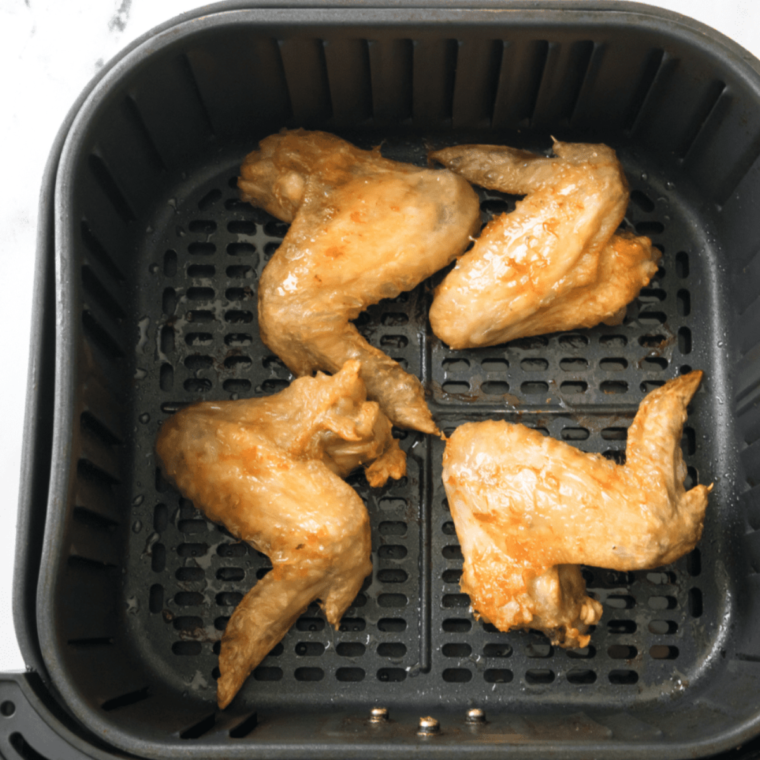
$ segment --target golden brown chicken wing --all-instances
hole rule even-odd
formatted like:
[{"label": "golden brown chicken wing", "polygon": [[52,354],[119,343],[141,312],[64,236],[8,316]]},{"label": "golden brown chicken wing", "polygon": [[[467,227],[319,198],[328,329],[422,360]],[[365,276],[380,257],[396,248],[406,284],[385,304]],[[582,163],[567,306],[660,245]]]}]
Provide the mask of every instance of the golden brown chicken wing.
[{"label": "golden brown chicken wing", "polygon": [[394,424],[430,433],[438,432],[426,404],[421,383],[381,351],[369,345],[351,322],[369,305],[411,289],[461,254],[480,221],[478,198],[465,180],[447,171],[433,171],[384,159],[377,150],[363,151],[331,134],[295,130],[273,135],[261,141],[260,149],[246,156],[239,183],[243,198],[292,224],[281,245],[263,272],[259,293],[259,321],[262,339],[299,377],[319,369],[335,372],[349,359],[359,359],[369,398],[375,399]]},{"label": "golden brown chicken wing", "polygon": [[496,217],[486,227],[472,249],[462,257],[437,290],[429,315],[434,333],[454,348],[487,346],[542,333],[623,322],[625,307],[653,277],[660,255],[648,238],[614,233],[624,216],[629,195],[625,176],[613,150],[605,146],[554,142],[555,159],[501,146],[469,145],[448,148],[432,153],[430,157],[482,187],[525,196],[513,212]]},{"label": "golden brown chicken wing", "polygon": [[162,426],[155,448],[167,476],[194,505],[234,535],[270,557],[274,568],[249,591],[234,611],[223,636],[219,661],[218,704],[226,708],[249,674],[281,639],[310,602],[320,599],[329,624],[336,625],[357,594],[365,577],[371,572],[369,518],[361,498],[341,478],[363,463],[370,485],[382,485],[388,477],[399,478],[405,474],[405,456],[391,434],[391,424],[375,402],[367,402],[358,361],[350,361],[333,378],[323,375],[295,380],[288,389],[268,398],[200,403],[179,412]]},{"label": "golden brown chicken wing", "polygon": [[464,559],[461,589],[470,595],[473,610],[500,629],[531,628],[544,631],[552,642],[566,647],[583,647],[589,642],[588,627],[599,621],[602,605],[587,596],[579,565],[584,564],[625,571],[651,568],[674,561],[693,548],[700,538],[710,486],[699,485],[686,492],[682,486],[686,471],[679,445],[687,406],[703,376],[697,371],[680,377],[651,392],[642,403],[628,433],[625,465],[620,466],[597,454],[587,454],[519,424],[496,421],[462,424],[451,437],[445,450],[443,480]]}]

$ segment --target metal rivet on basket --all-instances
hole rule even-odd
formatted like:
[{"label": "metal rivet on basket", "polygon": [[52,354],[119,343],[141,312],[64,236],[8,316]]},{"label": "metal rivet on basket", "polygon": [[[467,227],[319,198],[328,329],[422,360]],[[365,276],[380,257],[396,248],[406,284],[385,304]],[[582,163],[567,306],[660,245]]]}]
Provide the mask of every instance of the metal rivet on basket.
[{"label": "metal rivet on basket", "polygon": [[369,719],[371,723],[380,723],[385,722],[389,720],[389,712],[387,708],[383,707],[373,707],[370,712],[370,719]]},{"label": "metal rivet on basket", "polygon": [[477,724],[484,723],[486,719],[484,710],[480,708],[472,708],[467,711],[466,722],[470,724]]},{"label": "metal rivet on basket", "polygon": [[419,719],[418,735],[428,735],[438,733],[440,729],[439,721],[432,717],[423,717]]}]

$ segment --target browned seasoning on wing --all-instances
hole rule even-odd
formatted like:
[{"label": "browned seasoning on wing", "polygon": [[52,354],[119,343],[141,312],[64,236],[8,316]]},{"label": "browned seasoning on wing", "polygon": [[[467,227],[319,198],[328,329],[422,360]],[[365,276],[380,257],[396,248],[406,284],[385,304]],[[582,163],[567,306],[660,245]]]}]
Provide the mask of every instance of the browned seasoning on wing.
[{"label": "browned seasoning on wing", "polygon": [[463,145],[432,152],[430,157],[479,186],[524,196],[513,212],[495,217],[485,228],[471,250],[461,258],[436,291],[429,318],[435,334],[455,349],[489,346],[523,337],[604,324],[621,324],[627,306],[655,274],[660,254],[648,238],[616,232],[625,215],[629,194],[623,170],[613,150],[603,145],[555,142],[553,159],[503,146]]},{"label": "browned seasoning on wing", "polygon": [[259,322],[262,339],[298,377],[319,370],[335,372],[349,359],[359,359],[369,398],[375,399],[395,425],[435,434],[439,433],[427,407],[421,383],[380,350],[370,345],[351,322],[368,306],[411,289],[462,254],[481,219],[477,196],[464,178],[445,170],[434,171],[382,158],[378,149],[366,152],[328,133],[293,130],[269,136],[244,160],[238,185],[244,199],[292,225],[263,273],[259,291]]},{"label": "browned seasoning on wing", "polygon": [[697,370],[668,382],[645,397],[629,430],[625,465],[621,466],[596,454],[589,454],[521,425],[498,421],[468,423],[458,428],[449,440],[444,456],[443,480],[465,561],[460,589],[469,595],[476,614],[504,632],[517,627],[542,630],[554,643],[566,647],[585,647],[589,640],[588,628],[600,620],[603,605],[588,596],[579,566],[583,564],[623,571],[647,569],[670,563],[694,548],[701,535],[710,486],[698,485],[686,492],[683,486],[686,471],[680,444],[686,409],[703,376]]},{"label": "browned seasoning on wing", "polygon": [[358,361],[348,361],[336,375],[297,379],[284,391],[266,398],[200,403],[178,412],[162,426],[155,449],[168,479],[209,518],[269,557],[274,568],[255,584],[236,608],[223,635],[219,659],[218,704],[226,708],[253,669],[282,638],[309,604],[319,598],[329,624],[336,626],[371,571],[371,539],[367,511],[360,497],[342,478],[363,464],[370,486],[382,486],[388,478],[401,478],[406,472],[405,456],[392,436],[391,424],[375,402],[368,403]]}]

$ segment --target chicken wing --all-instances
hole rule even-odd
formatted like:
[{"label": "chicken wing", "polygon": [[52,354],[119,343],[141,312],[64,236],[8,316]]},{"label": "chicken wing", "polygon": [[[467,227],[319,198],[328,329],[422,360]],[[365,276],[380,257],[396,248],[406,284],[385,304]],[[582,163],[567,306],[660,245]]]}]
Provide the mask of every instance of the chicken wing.
[{"label": "chicken wing", "polygon": [[606,146],[554,142],[554,159],[502,146],[468,145],[448,148],[431,153],[430,157],[482,187],[525,196],[513,212],[496,217],[487,225],[471,250],[463,256],[437,289],[429,315],[434,333],[453,348],[488,346],[527,336],[591,326],[603,322],[610,325],[622,323],[626,306],[653,277],[660,255],[648,238],[614,233],[625,215],[629,194],[625,176],[613,150]]},{"label": "chicken wing", "polygon": [[317,369],[335,372],[349,359],[359,359],[369,398],[376,400],[394,424],[430,433],[439,433],[427,407],[421,383],[385,354],[368,343],[351,322],[369,305],[411,289],[462,253],[480,222],[478,198],[465,180],[446,170],[434,171],[385,159],[377,150],[365,151],[327,133],[296,130],[269,136],[243,162],[239,182],[242,198],[292,225],[262,276],[259,291],[259,322],[262,339],[299,377]]},{"label": "chicken wing", "polygon": [[583,647],[589,642],[588,627],[601,619],[602,605],[587,596],[579,565],[585,564],[623,571],[647,569],[675,561],[694,547],[700,538],[710,486],[699,485],[686,492],[682,486],[686,471],[679,445],[687,407],[701,380],[702,372],[695,371],[668,382],[645,397],[629,430],[625,466],[618,465],[597,454],[587,454],[519,424],[496,421],[464,424],[453,433],[445,449],[443,480],[464,559],[461,589],[470,595],[473,610],[500,629],[531,628],[544,631],[553,643],[568,647]]},{"label": "chicken wing", "polygon": [[358,361],[349,361],[336,375],[297,379],[284,391],[268,398],[200,403],[176,413],[160,430],[156,450],[166,474],[181,492],[209,517],[271,559],[274,568],[248,592],[233,613],[222,639],[219,661],[218,704],[226,708],[247,677],[313,600],[320,599],[329,623],[336,626],[371,571],[369,518],[361,498],[341,478],[363,463],[369,483],[376,486],[405,474],[406,458],[392,434],[391,424],[375,402],[367,402]]}]

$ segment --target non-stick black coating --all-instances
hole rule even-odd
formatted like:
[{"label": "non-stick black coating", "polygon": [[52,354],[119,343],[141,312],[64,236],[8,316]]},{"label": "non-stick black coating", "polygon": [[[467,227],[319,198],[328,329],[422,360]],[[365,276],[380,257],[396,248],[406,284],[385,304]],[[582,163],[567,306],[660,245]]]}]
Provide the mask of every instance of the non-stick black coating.
[{"label": "non-stick black coating", "polygon": [[[516,743],[524,753],[702,754],[750,733],[755,654],[752,549],[737,502],[754,467],[753,291],[740,269],[754,273],[752,220],[735,211],[753,191],[757,74],[728,47],[624,6],[621,12],[363,10],[362,14],[258,11],[212,15],[165,33],[115,67],[82,110],[65,147],[56,198],[59,220],[56,276],[61,295],[53,479],[37,606],[43,656],[64,702],[89,727],[136,754],[350,754],[362,746],[377,753],[408,752],[419,715],[440,714],[445,731],[420,751],[490,754]],[[548,149],[550,137],[605,141],[619,149],[633,192],[627,223],[665,249],[661,273],[630,309],[625,325],[528,340],[480,351],[452,352],[431,335],[426,318],[433,282],[367,311],[357,322],[367,337],[423,378],[435,417],[447,431],[465,420],[500,417],[530,424],[586,448],[620,458],[627,426],[646,390],[689,367],[705,369],[708,378],[692,405],[684,445],[693,480],[716,483],[699,552],[659,572],[619,575],[589,569],[588,585],[607,604],[589,650],[574,658],[531,633],[499,634],[474,621],[455,581],[460,560],[440,481],[441,445],[413,432],[401,435],[411,463],[406,481],[372,493],[359,475],[351,479],[368,504],[373,526],[373,575],[337,633],[327,631],[320,613],[310,609],[254,675],[228,713],[214,711],[214,644],[234,604],[268,563],[218,530],[157,478],[153,444],[158,425],[172,410],[193,400],[275,392],[290,376],[258,340],[255,311],[256,279],[286,228],[235,198],[236,165],[258,138],[285,125],[329,129],[400,160],[422,162],[429,146],[477,140]],[[462,722],[468,706],[485,707],[490,727],[474,735]],[[395,720],[377,732],[365,719],[372,704],[388,706]],[[508,209],[513,199],[483,193],[484,215]],[[733,383],[742,393],[738,414],[734,411]]]}]

